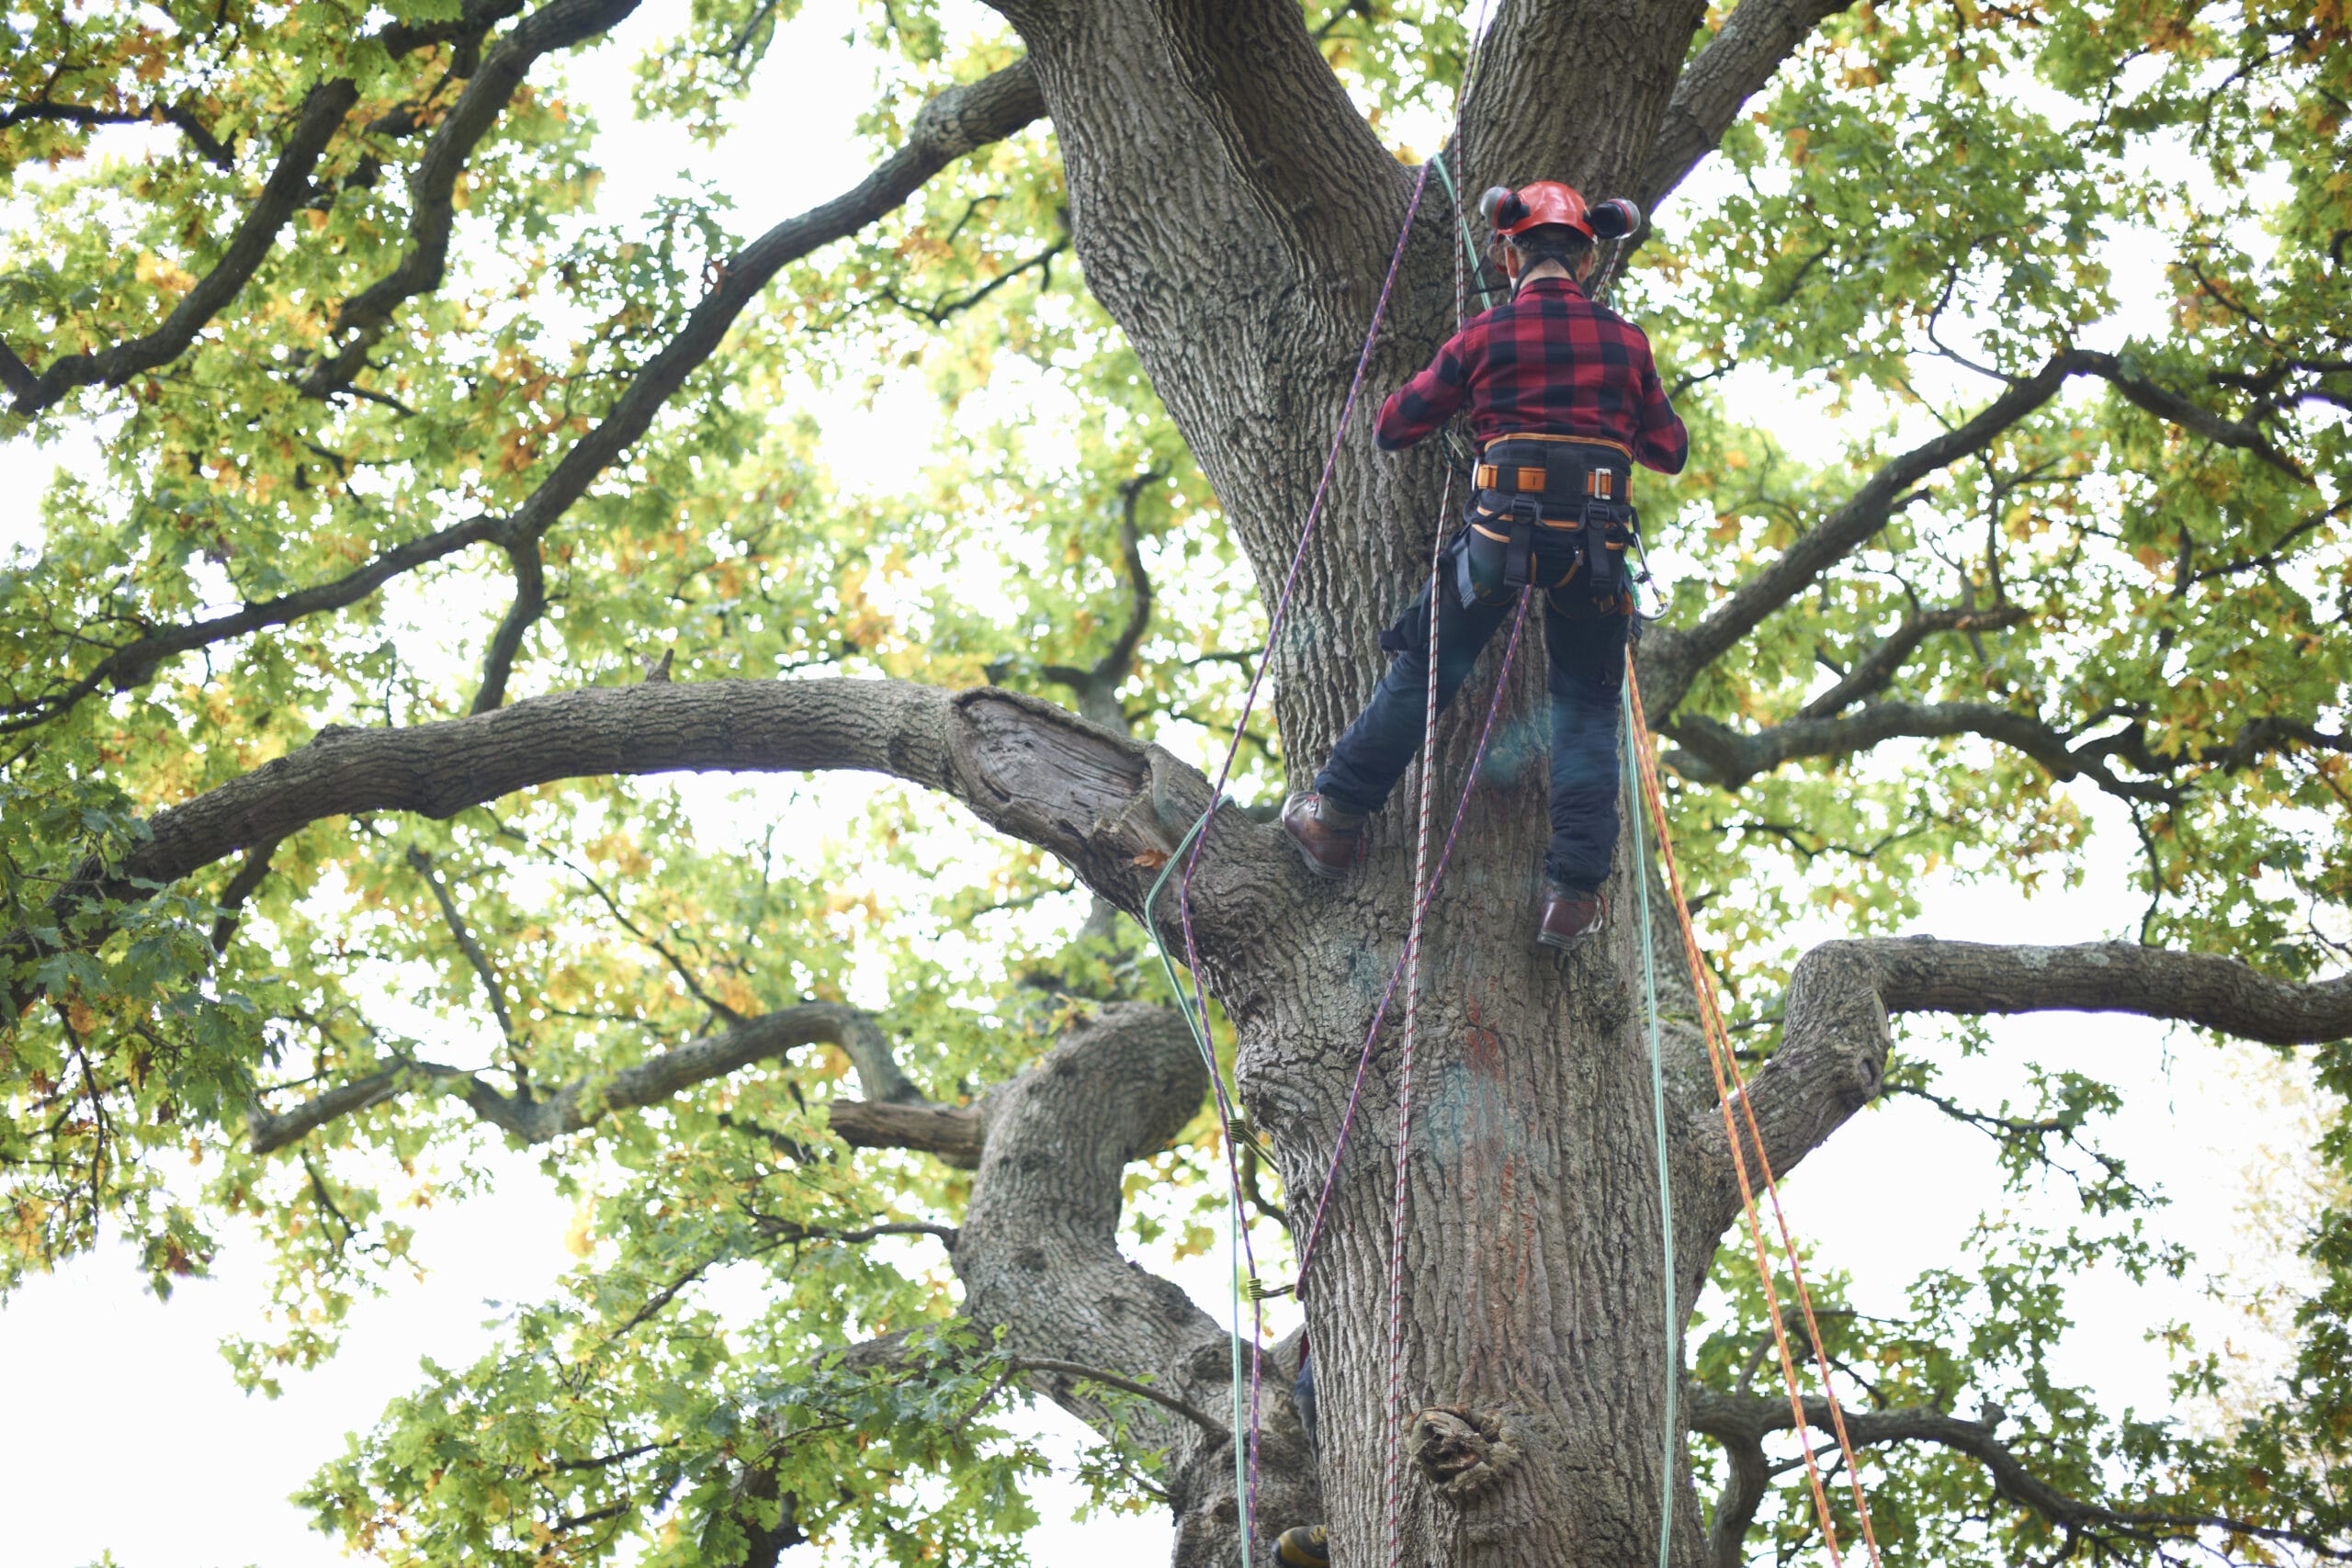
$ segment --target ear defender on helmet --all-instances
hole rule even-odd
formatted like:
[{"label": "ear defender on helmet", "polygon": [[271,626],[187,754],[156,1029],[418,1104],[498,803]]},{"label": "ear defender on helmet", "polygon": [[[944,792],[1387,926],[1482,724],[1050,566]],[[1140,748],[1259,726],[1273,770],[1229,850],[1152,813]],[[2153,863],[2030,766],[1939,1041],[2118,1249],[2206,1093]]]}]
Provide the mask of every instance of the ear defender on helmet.
[{"label": "ear defender on helmet", "polygon": [[1614,198],[1596,204],[1589,209],[1588,218],[1593,236],[1598,239],[1617,239],[1632,234],[1641,227],[1642,214],[1636,204],[1626,198]]},{"label": "ear defender on helmet", "polygon": [[1524,220],[1529,215],[1529,209],[1518,193],[1509,186],[1498,186],[1488,189],[1479,199],[1479,211],[1491,228],[1498,232],[1507,231]]}]

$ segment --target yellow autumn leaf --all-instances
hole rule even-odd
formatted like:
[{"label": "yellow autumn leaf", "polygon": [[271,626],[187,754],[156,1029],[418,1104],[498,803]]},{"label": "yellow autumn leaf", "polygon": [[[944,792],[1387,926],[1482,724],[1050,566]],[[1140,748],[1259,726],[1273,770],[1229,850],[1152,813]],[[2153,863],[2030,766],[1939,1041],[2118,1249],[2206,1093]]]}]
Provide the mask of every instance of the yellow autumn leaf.
[{"label": "yellow autumn leaf", "polygon": [[184,294],[195,287],[197,279],[189,272],[148,252],[142,252],[135,264],[134,274],[139,281],[175,295]]}]

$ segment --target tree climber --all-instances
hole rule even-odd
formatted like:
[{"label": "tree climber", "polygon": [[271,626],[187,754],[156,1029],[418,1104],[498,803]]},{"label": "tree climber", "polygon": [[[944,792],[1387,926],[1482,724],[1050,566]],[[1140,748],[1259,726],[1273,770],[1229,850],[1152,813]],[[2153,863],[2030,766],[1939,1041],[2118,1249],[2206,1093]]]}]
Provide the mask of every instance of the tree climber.
[{"label": "tree climber", "polygon": [[[1481,198],[1493,256],[1514,284],[1513,299],[1474,318],[1382,407],[1375,434],[1381,449],[1396,450],[1431,435],[1466,400],[1472,436],[1480,448],[1467,517],[1440,559],[1438,705],[1448,705],[1524,587],[1543,589],[1551,712],[1551,835],[1537,941],[1565,950],[1600,929],[1607,912],[1600,892],[1615,848],[1619,694],[1634,605],[1623,552],[1634,538],[1631,463],[1673,475],[1687,460],[1688,434],[1666,397],[1643,331],[1586,297],[1597,237],[1627,235],[1640,223],[1633,203],[1611,200],[1590,209],[1574,188],[1544,180],[1516,191],[1497,186]],[[1380,640],[1396,656],[1367,705],[1337,744],[1310,792],[1286,800],[1282,821],[1311,873],[1336,879],[1363,858],[1366,818],[1381,807],[1421,745],[1429,680],[1429,587]]]}]

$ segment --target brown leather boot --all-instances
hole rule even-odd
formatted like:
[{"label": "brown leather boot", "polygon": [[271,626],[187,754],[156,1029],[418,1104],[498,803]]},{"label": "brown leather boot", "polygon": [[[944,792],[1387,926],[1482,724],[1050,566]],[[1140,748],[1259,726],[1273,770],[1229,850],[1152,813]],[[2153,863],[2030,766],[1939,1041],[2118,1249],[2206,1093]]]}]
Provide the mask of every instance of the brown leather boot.
[{"label": "brown leather boot", "polygon": [[1285,802],[1280,821],[1309,872],[1325,879],[1339,879],[1363,859],[1365,851],[1364,817],[1345,812],[1312,792],[1291,795]]},{"label": "brown leather boot", "polygon": [[1321,1525],[1295,1527],[1283,1531],[1278,1539],[1278,1560],[1290,1568],[1328,1568],[1329,1562],[1328,1528]]},{"label": "brown leather boot", "polygon": [[1601,929],[1608,910],[1604,897],[1597,891],[1576,891],[1547,885],[1539,919],[1536,940],[1544,946],[1564,951],[1573,948]]}]

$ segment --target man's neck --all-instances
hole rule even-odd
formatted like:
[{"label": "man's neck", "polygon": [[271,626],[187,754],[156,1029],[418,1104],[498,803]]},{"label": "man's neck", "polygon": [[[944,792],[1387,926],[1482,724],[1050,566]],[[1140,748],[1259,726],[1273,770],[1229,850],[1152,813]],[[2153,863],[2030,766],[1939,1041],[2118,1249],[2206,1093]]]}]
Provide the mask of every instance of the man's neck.
[{"label": "man's neck", "polygon": [[1550,278],[1555,278],[1575,281],[1572,274],[1560,263],[1548,260],[1522,273],[1517,283],[1517,288],[1523,288],[1536,281]]}]

